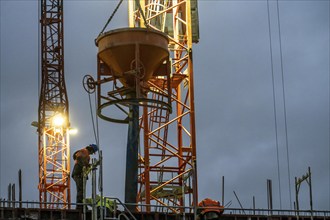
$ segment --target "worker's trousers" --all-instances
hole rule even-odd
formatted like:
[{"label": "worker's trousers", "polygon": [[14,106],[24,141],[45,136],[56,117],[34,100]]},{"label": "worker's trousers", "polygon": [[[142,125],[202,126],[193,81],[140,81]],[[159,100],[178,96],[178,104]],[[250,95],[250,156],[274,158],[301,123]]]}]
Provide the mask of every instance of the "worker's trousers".
[{"label": "worker's trousers", "polygon": [[[83,203],[83,179],[82,175],[80,176],[73,176],[73,178],[76,184],[77,193],[76,196],[76,203]],[[84,207],[81,205],[77,205],[76,207],[77,209],[81,209]]]}]

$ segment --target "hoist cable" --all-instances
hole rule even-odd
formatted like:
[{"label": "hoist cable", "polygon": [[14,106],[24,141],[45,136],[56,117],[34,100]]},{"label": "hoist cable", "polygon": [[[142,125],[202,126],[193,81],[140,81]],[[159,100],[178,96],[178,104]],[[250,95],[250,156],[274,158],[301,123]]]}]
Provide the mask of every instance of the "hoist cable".
[{"label": "hoist cable", "polygon": [[43,3],[42,1],[38,1],[38,21],[41,21],[39,22],[38,23],[38,44],[37,42],[38,48],[38,92],[37,90],[38,96],[38,130],[40,126],[39,122],[40,123],[39,113],[40,103],[41,91],[43,79],[42,72],[42,64],[43,66],[42,59],[41,61],[43,55],[41,51],[41,47],[42,31],[42,15],[43,17],[42,11]]},{"label": "hoist cable", "polygon": [[[91,99],[91,95],[92,94],[88,93],[90,109],[91,116],[93,128],[96,144],[97,145],[99,149],[98,153],[99,157],[99,161],[101,162],[99,172],[98,191],[99,189],[101,200],[101,207],[104,207],[103,200],[103,169],[102,171],[103,163],[102,153],[100,153],[101,149],[100,148],[99,127],[99,126],[97,114],[97,95],[95,92],[95,98],[94,96],[95,104],[95,116],[94,116],[93,111],[92,103]],[[94,118],[95,117],[95,121],[94,123]],[[102,213],[101,216],[103,215]]]},{"label": "hoist cable", "polygon": [[[123,1],[124,0],[120,0],[118,4],[111,15],[107,21],[105,25],[101,31],[98,36],[100,36],[102,34],[109,24],[118,10]],[[148,28],[149,26],[146,19],[140,4],[139,0],[137,0],[135,1],[138,7],[138,11],[139,10],[144,22],[145,26]]]},{"label": "hoist cable", "polygon": [[271,28],[270,13],[269,4],[269,0],[267,0],[268,21],[269,32],[270,52],[271,72],[272,78],[273,98],[274,115],[275,135],[276,146],[277,162],[277,170],[279,189],[279,193],[280,209],[282,209],[282,201],[281,182],[280,172],[279,159],[279,150],[278,131],[277,119],[276,102],[275,84],[274,73],[273,53],[272,43]]},{"label": "hoist cable", "polygon": [[93,131],[94,133],[95,141],[98,145],[99,140],[98,142],[98,135],[96,134],[96,130],[94,120],[93,109],[91,101],[91,97],[89,96],[91,96],[88,92],[89,103],[91,116]]},{"label": "hoist cable", "polygon": [[284,117],[285,131],[286,143],[287,165],[288,177],[289,191],[290,205],[290,209],[292,209],[292,199],[291,186],[290,175],[291,177],[290,166],[289,147],[288,135],[287,118],[286,102],[285,83],[284,77],[283,58],[281,34],[280,15],[279,8],[279,4],[278,0],[277,1],[277,9],[278,29],[279,39],[280,59],[281,68],[282,80],[282,91],[283,99]]},{"label": "hoist cable", "polygon": [[98,36],[100,36],[104,31],[108,25],[111,21],[115,14],[119,8],[123,1],[124,0],[120,0],[117,6],[109,18],[105,25],[101,31]]},{"label": "hoist cable", "polygon": [[[329,201],[328,199],[329,207],[329,211],[330,209],[330,62],[328,62],[329,66],[328,65],[329,75],[329,98],[328,102],[329,101],[328,105],[329,111],[328,118],[329,116],[329,133],[328,131],[329,137],[329,141],[328,139],[329,143],[329,185],[328,183],[329,187]],[[328,3],[329,5],[328,10],[329,8],[328,13],[328,20],[329,24],[328,31],[329,29],[328,33],[328,37],[330,38],[330,0]],[[328,45],[329,54],[327,55],[329,55],[328,60],[330,60],[330,42]]]}]

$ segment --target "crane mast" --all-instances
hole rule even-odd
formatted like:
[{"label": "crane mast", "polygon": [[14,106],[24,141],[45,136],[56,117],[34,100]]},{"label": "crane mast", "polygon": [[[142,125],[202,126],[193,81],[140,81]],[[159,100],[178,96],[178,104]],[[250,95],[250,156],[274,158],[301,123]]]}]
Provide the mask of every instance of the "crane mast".
[{"label": "crane mast", "polygon": [[40,20],[41,34],[41,83],[38,114],[38,136],[39,140],[38,144],[39,162],[39,197],[41,208],[70,208],[70,156],[69,133],[69,108],[64,76],[63,12],[63,0],[41,0],[41,16]]},{"label": "crane mast", "polygon": [[[137,202],[148,205],[153,204],[162,206],[167,208],[161,210],[179,213],[193,210],[184,210],[179,207],[186,206],[196,206],[198,202],[197,193],[196,144],[195,120],[194,89],[192,47],[193,43],[197,43],[199,39],[198,21],[197,0],[138,0],[134,1],[129,1],[129,27],[147,27],[166,33],[170,40],[168,46],[170,52],[171,72],[171,103],[173,110],[173,114],[158,108],[149,108],[148,112],[145,107],[142,117],[140,117],[140,126],[143,138],[143,149],[140,150],[139,158],[138,189]],[[161,97],[154,94],[152,99],[161,99]],[[143,208],[146,211],[150,211],[151,207],[147,206]]]}]

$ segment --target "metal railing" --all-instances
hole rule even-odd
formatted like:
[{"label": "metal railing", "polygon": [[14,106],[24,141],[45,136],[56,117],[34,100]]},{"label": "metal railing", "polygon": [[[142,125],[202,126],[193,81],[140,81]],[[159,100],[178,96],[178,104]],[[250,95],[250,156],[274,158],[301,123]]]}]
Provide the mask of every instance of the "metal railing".
[{"label": "metal railing", "polygon": [[236,215],[257,216],[307,216],[330,217],[330,211],[324,210],[312,210],[314,211],[308,210],[295,210],[275,209],[271,209],[273,210],[267,209],[251,209],[231,208],[225,208],[224,210],[224,214],[231,215]]},{"label": "metal railing", "polygon": [[[114,206],[115,208],[113,214],[112,212],[112,216],[108,216],[108,214],[106,211],[105,207],[101,207],[101,211],[103,211],[103,215],[104,219],[110,219],[108,220],[114,219],[112,220],[118,219],[122,219],[119,217],[123,217],[127,220],[134,219],[132,220],[137,220],[135,217],[127,207],[127,205],[131,205],[129,204],[124,204],[119,198],[113,197],[104,197],[103,200],[103,204],[106,204],[106,200],[109,199],[113,201],[114,201]],[[117,208],[119,204],[123,209],[124,212],[122,212],[117,215]],[[130,217],[130,219],[125,213],[127,212]]]},{"label": "metal railing", "polygon": [[[229,215],[252,216],[271,216],[278,217],[282,216],[295,217],[317,217],[330,218],[330,210],[300,210],[266,209],[252,209],[230,208],[224,208],[224,215]],[[111,216],[107,216],[105,207],[101,207],[101,210],[104,214],[104,220],[114,220],[123,217],[128,220],[129,219],[137,220],[134,214],[126,207],[133,205],[139,207],[145,207],[149,206],[153,209],[162,208],[165,206],[157,205],[133,204],[127,204],[123,203],[120,199],[113,197],[104,197],[104,202],[106,198],[115,202],[115,207],[118,207],[119,210],[115,209]],[[0,198],[0,209],[9,208],[14,209],[18,208],[27,209],[40,209],[41,205],[48,204],[63,206],[65,203],[36,202],[38,201],[13,201]],[[170,209],[179,209],[184,210],[183,214],[193,214],[194,206],[189,206],[185,207],[165,207],[170,210],[164,210],[159,213],[172,213]],[[70,203],[71,209],[78,205],[89,205],[86,203]],[[197,208],[197,214],[200,209],[202,208]]]}]

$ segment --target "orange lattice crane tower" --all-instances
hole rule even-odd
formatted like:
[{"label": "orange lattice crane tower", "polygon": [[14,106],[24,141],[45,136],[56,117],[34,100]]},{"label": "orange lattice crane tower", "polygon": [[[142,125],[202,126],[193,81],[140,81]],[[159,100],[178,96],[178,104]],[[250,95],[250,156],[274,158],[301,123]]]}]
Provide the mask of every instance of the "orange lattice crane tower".
[{"label": "orange lattice crane tower", "polygon": [[[196,148],[195,115],[194,94],[194,79],[192,49],[193,43],[197,43],[199,39],[198,14],[197,0],[140,0],[136,1],[129,1],[129,27],[147,27],[163,32],[168,36],[169,40],[168,48],[170,53],[170,68],[171,76],[169,82],[171,86],[171,104],[173,109],[173,113],[163,111],[160,109],[151,109],[147,112],[145,111],[141,118],[141,127],[144,139],[143,148],[140,152],[139,169],[139,189],[137,197],[137,202],[145,204],[154,204],[166,207],[176,213],[185,211],[175,207],[186,206],[196,206],[198,202],[197,193]],[[150,207],[145,209],[149,211]]]},{"label": "orange lattice crane tower", "polygon": [[39,161],[39,199],[41,204],[41,208],[69,208],[70,200],[70,157],[69,134],[69,108],[64,76],[63,29],[63,0],[41,0],[41,16],[40,20],[41,26],[41,85],[39,101],[38,120],[37,124],[39,141],[38,145]]}]

